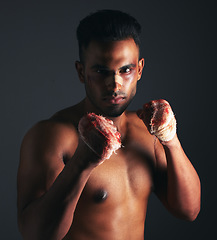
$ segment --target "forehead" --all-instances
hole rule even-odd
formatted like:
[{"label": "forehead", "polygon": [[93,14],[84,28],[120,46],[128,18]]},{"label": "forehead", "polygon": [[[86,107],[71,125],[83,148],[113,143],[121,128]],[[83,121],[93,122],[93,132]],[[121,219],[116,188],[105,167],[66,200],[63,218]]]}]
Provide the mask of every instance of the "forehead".
[{"label": "forehead", "polygon": [[139,48],[135,43],[133,39],[126,39],[126,40],[107,42],[105,42],[91,41],[87,48],[84,50],[85,62],[87,64],[102,64],[106,65],[119,64],[129,64],[138,62],[139,56]]}]

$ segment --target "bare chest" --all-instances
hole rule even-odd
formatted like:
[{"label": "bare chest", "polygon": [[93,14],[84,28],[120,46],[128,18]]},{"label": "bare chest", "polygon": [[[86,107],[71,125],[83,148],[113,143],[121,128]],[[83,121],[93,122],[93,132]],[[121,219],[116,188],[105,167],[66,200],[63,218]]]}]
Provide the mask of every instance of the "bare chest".
[{"label": "bare chest", "polygon": [[153,184],[154,160],[153,146],[151,141],[143,136],[141,137],[136,133],[137,138],[134,138],[131,133],[130,143],[123,142],[124,147],[120,149],[107,160],[102,164],[93,170],[85,186],[77,205],[74,217],[74,220],[68,235],[73,239],[91,239],[88,234],[92,233],[93,239],[143,239],[145,218],[146,214],[148,199],[152,190]]},{"label": "bare chest", "polygon": [[[152,174],[151,159],[137,154],[133,151],[127,151],[126,148],[118,151],[116,155],[114,153],[111,158],[96,168],[92,173],[85,187],[79,200],[75,214],[73,223],[68,235],[73,239],[81,239],[81,235],[85,237],[83,239],[89,239],[89,233],[93,234],[93,239],[119,239],[123,236],[121,239],[143,239],[144,229],[144,224],[149,196],[152,190],[152,185],[153,179]],[[138,236],[135,236],[135,231]]]},{"label": "bare chest", "polygon": [[123,148],[118,151],[117,154],[113,154],[111,158],[107,160],[93,171],[85,187],[83,192],[83,196],[87,202],[95,204],[105,202],[109,204],[118,204],[126,199],[134,199],[134,198],[138,201],[143,201],[147,199],[152,189],[153,183],[153,172],[152,159],[147,155],[143,154],[143,155],[133,150],[128,150]]}]

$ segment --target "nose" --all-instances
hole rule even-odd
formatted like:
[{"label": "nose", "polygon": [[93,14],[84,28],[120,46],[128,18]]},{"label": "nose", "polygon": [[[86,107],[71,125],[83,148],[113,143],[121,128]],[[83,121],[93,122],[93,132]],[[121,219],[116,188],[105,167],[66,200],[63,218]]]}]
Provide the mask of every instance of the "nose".
[{"label": "nose", "polygon": [[109,91],[113,91],[115,92],[120,90],[123,84],[123,80],[122,77],[117,74],[113,74],[112,76],[107,77],[106,81],[105,82],[106,86]]}]

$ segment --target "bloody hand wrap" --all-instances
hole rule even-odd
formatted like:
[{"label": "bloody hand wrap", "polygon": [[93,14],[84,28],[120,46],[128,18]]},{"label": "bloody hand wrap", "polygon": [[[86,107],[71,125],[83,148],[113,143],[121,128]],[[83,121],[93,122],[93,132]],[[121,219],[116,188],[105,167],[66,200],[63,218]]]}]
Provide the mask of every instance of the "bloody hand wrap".
[{"label": "bloody hand wrap", "polygon": [[160,141],[165,142],[169,141],[175,136],[176,132],[176,120],[173,112],[170,105],[169,104],[166,100],[161,99],[159,100],[155,100],[151,101],[148,103],[144,104],[143,109],[143,110],[138,113],[139,117],[143,120],[151,134],[156,136]]},{"label": "bloody hand wrap", "polygon": [[80,120],[78,128],[81,138],[91,150],[95,152],[101,159],[102,160],[109,159],[113,152],[117,151],[121,146],[121,136],[116,127],[114,126],[113,121],[109,120],[102,116],[97,115],[93,113],[89,113],[86,115]]}]

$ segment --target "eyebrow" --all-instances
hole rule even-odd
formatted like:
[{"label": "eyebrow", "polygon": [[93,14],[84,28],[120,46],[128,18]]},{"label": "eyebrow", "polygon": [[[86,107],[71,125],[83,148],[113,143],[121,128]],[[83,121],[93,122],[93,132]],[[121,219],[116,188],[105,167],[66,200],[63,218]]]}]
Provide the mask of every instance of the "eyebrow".
[{"label": "eyebrow", "polygon": [[98,64],[96,64],[92,66],[91,69],[104,69],[109,70],[109,68],[107,66]]},{"label": "eyebrow", "polygon": [[[99,69],[110,70],[107,66],[98,64],[96,64],[92,66],[91,69]],[[127,68],[135,68],[136,66],[136,64],[128,64],[126,65],[125,65],[119,68],[119,70],[121,70]]]},{"label": "eyebrow", "polygon": [[126,65],[125,65],[119,68],[119,70],[121,70],[127,68],[135,68],[136,66],[136,64],[128,64]]}]

